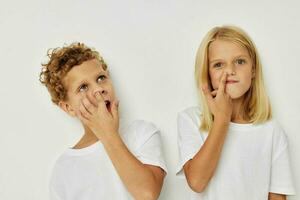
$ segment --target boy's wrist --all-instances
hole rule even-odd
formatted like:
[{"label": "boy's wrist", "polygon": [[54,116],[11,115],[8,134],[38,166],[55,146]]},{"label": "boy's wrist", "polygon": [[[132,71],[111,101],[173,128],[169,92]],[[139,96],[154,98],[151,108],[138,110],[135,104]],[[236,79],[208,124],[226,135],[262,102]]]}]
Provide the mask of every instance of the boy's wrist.
[{"label": "boy's wrist", "polygon": [[98,136],[99,140],[104,144],[102,145],[116,145],[118,143],[122,142],[122,140],[118,132],[112,132],[104,134],[102,134],[99,138]]}]

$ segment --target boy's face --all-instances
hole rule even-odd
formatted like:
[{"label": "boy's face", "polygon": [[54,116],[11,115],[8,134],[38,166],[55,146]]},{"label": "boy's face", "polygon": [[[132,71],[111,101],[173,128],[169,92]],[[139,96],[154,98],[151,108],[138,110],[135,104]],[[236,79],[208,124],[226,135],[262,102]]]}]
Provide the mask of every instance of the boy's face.
[{"label": "boy's face", "polygon": [[103,69],[101,63],[97,59],[94,59],[83,62],[82,64],[73,67],[65,76],[62,81],[65,88],[67,92],[67,100],[59,102],[59,106],[66,112],[72,116],[76,116],[76,114],[79,109],[80,104],[82,99],[85,97],[89,99],[91,103],[97,106],[97,102],[94,96],[96,92],[100,92],[106,104],[106,106],[109,112],[111,111],[111,103],[116,99],[111,79],[108,72]]},{"label": "boy's face", "polygon": [[251,85],[252,79],[254,76],[253,64],[248,52],[247,49],[235,43],[230,41],[220,40],[215,40],[210,44],[209,49],[208,57],[209,61],[209,74],[213,90],[217,90],[222,76],[223,71],[228,73],[225,90],[233,100],[241,97],[247,92]]}]

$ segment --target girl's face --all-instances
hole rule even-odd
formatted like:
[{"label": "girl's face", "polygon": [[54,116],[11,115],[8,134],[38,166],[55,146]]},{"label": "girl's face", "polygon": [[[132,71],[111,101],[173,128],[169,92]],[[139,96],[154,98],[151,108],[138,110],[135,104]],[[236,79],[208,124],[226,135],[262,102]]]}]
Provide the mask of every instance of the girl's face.
[{"label": "girl's face", "polygon": [[236,43],[228,41],[217,39],[210,44],[208,51],[208,62],[209,74],[213,91],[218,89],[221,78],[223,72],[227,72],[226,88],[225,89],[226,93],[233,99],[241,98],[248,90],[250,88],[252,79],[254,76],[253,64],[247,49]]}]

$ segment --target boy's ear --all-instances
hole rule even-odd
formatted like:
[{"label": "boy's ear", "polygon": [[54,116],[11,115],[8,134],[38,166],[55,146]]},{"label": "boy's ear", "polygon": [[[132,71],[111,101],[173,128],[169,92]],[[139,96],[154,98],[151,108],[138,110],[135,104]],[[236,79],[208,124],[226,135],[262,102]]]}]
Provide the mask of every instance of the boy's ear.
[{"label": "boy's ear", "polygon": [[73,109],[71,105],[66,102],[62,101],[59,101],[58,106],[64,111],[68,114],[73,117],[76,117],[76,113],[74,109]]}]

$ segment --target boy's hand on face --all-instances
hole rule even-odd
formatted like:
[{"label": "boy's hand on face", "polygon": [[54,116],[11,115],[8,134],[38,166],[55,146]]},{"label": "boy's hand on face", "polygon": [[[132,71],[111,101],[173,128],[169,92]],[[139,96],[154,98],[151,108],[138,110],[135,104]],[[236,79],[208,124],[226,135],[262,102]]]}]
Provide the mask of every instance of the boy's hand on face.
[{"label": "boy's hand on face", "polygon": [[207,86],[205,86],[202,88],[207,100],[208,104],[210,110],[214,116],[215,117],[220,117],[225,118],[225,119],[230,121],[231,119],[232,112],[233,108],[232,101],[231,97],[226,92],[226,87],[227,73],[223,71],[222,77],[220,81],[218,90],[210,91],[209,90]]},{"label": "boy's hand on face", "polygon": [[110,111],[109,111],[103,98],[99,92],[98,91],[95,95],[95,97],[96,101],[90,100],[90,99],[86,97],[81,100],[80,104],[79,109],[77,112],[77,116],[84,124],[90,128],[97,137],[101,140],[103,137],[118,133],[119,124],[118,105],[118,101],[111,102],[110,109]]}]

